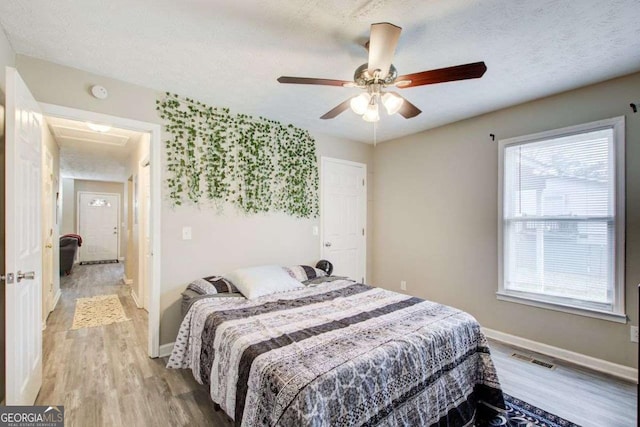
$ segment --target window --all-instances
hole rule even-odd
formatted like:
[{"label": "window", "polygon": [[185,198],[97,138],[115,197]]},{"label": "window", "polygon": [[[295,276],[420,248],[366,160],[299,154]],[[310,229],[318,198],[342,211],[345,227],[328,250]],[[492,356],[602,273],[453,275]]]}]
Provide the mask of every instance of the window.
[{"label": "window", "polygon": [[500,141],[500,268],[499,299],[592,316],[626,323],[624,312],[624,117],[620,117],[568,128]]},{"label": "window", "polygon": [[93,199],[89,202],[89,206],[94,207],[111,207],[111,203],[109,202],[105,199]]}]

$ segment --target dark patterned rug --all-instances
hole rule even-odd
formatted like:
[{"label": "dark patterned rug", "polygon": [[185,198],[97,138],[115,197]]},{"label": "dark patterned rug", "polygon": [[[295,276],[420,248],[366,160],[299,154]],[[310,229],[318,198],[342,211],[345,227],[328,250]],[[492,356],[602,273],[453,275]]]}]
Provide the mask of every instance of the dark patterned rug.
[{"label": "dark patterned rug", "polygon": [[80,262],[80,265],[87,265],[106,264],[119,263],[119,260],[101,260],[97,261],[86,261]]},{"label": "dark patterned rug", "polygon": [[528,403],[508,395],[504,394],[506,404],[509,410],[505,416],[500,416],[493,420],[490,426],[523,427],[580,427],[574,423],[549,413]]}]

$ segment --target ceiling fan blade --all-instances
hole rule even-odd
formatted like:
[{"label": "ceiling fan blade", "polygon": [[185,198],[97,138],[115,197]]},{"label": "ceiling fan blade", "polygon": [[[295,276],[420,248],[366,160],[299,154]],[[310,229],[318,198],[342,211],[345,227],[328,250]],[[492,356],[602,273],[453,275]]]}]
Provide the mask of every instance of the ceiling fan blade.
[{"label": "ceiling fan blade", "polygon": [[402,28],[389,23],[377,23],[371,25],[370,38],[368,45],[369,54],[368,59],[368,72],[372,75],[375,70],[380,69],[380,79],[386,78],[395,53],[396,48]]},{"label": "ceiling fan blade", "polygon": [[390,92],[404,100],[404,101],[398,113],[406,119],[412,118],[418,115],[422,112],[420,109],[410,102],[405,98],[395,92]]},{"label": "ceiling fan blade", "polygon": [[[483,76],[487,69],[484,62],[473,63],[432,70],[400,76],[396,79],[397,87],[402,89],[410,87],[426,85],[461,80],[479,78]],[[403,84],[405,81],[408,83]]]},{"label": "ceiling fan blade", "polygon": [[322,116],[320,118],[325,120],[334,118],[349,108],[350,104],[351,98],[350,98],[335,107],[331,110],[326,113]]},{"label": "ceiling fan blade", "polygon": [[314,78],[296,77],[282,76],[277,79],[278,82],[285,84],[304,84],[319,85],[338,86],[343,87],[343,86],[352,84],[354,82],[340,80],[324,79]]}]

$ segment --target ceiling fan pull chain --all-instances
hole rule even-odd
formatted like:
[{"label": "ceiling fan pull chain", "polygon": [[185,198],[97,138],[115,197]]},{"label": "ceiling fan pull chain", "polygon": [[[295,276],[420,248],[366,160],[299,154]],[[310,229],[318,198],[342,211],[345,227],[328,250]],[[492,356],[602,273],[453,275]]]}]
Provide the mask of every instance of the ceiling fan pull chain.
[{"label": "ceiling fan pull chain", "polygon": [[374,149],[377,143],[377,122],[373,122],[373,127],[374,145]]}]

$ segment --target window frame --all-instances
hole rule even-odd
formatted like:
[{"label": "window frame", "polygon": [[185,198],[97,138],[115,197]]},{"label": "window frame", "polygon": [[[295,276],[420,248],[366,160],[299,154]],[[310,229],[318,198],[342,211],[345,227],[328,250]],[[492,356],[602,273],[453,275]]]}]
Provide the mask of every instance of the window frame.
[{"label": "window frame", "polygon": [[[516,303],[623,323],[628,322],[625,310],[625,175],[625,116],[611,118],[532,134],[511,138],[499,140],[498,159],[498,288],[496,295],[498,300]],[[504,240],[506,236],[505,229],[504,207],[505,181],[504,177],[505,165],[505,151],[507,147],[526,144],[600,130],[613,129],[614,205],[614,215],[613,213],[615,242],[614,251],[614,278],[612,311],[604,310],[594,306],[590,307],[586,304],[582,305],[567,298],[556,297],[511,290],[506,289],[504,281],[505,277]]]}]

